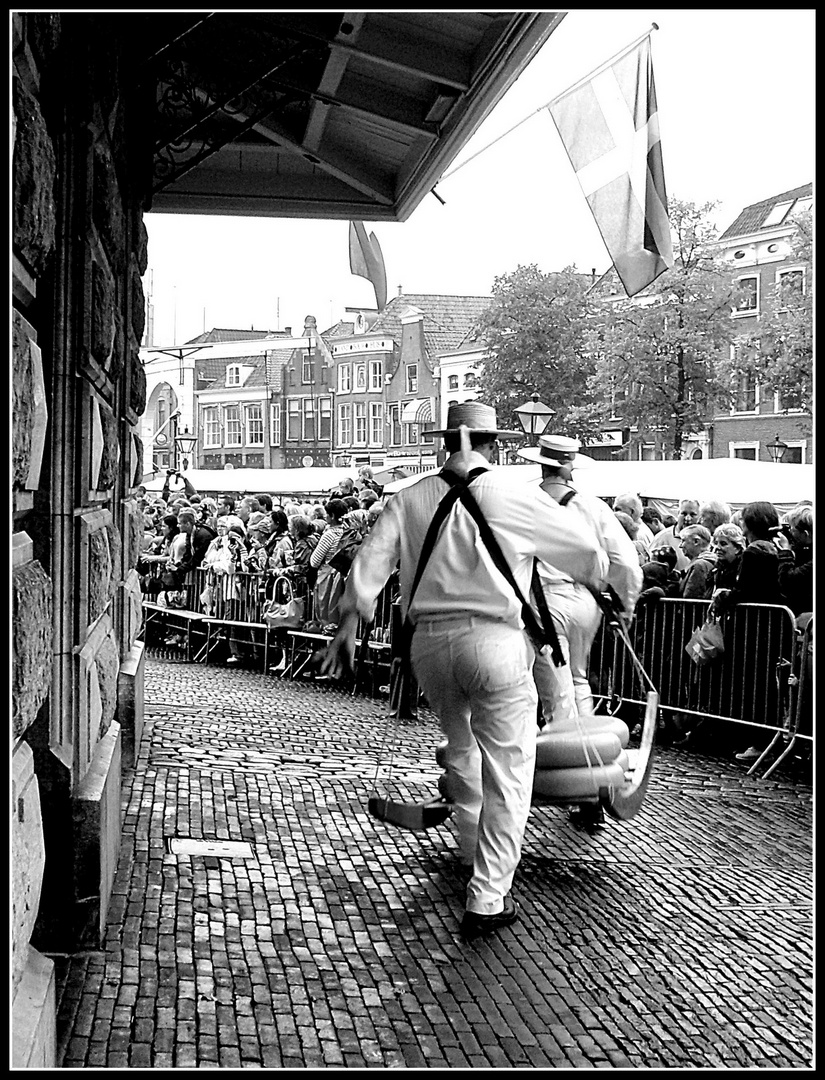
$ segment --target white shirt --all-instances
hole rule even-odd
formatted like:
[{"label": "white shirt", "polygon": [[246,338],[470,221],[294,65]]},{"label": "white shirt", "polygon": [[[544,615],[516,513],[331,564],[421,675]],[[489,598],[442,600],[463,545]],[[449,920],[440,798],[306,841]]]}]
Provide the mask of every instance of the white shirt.
[{"label": "white shirt", "polygon": [[[628,616],[632,615],[642,586],[643,578],[635,545],[611,508],[602,499],[576,491],[574,495],[565,505],[564,509],[575,515],[595,532],[609,562],[605,584],[612,586],[624,606],[624,611]],[[539,569],[539,578],[552,587],[558,582],[570,582],[572,579],[540,564]]]},{"label": "white shirt", "polygon": [[[549,562],[582,583],[599,586],[607,573],[608,561],[593,530],[542,492],[493,471],[481,454],[469,454],[469,468],[481,466],[487,471],[472,482],[471,490],[494,534],[524,596],[528,598],[534,557]],[[410,616],[414,623],[422,619],[477,615],[521,627],[521,606],[513,589],[495,567],[470,514],[459,502],[455,504],[447,517],[414,596]],[[410,594],[424,538],[439,503],[450,487],[439,475],[428,476],[393,495],[362,544],[350,570],[341,607],[342,614],[355,611],[368,620],[372,617],[376,598],[399,561],[402,614],[406,615]]]}]

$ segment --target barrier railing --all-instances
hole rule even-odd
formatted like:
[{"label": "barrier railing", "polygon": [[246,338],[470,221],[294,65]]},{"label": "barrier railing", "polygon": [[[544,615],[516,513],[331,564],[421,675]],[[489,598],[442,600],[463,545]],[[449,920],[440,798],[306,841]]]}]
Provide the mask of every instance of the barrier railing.
[{"label": "barrier railing", "polygon": [[[658,692],[660,710],[775,732],[775,740],[753,768],[758,767],[781,737],[791,742],[765,775],[771,773],[798,740],[812,740],[811,699],[813,620],[798,630],[793,613],[784,606],[740,604],[722,620],[725,648],[723,655],[705,666],[696,666],[684,650],[688,640],[707,615],[709,601],[661,598],[640,604],[629,630],[632,646]],[[216,577],[202,567],[188,573],[183,588],[188,616],[262,626],[264,603],[270,594],[276,571],[252,572]],[[624,649],[603,623],[594,642],[590,659],[590,680],[594,696],[645,707],[645,696]],[[398,591],[397,574],[391,577],[378,599],[373,625],[359,624],[358,638],[367,638],[372,650],[364,649],[361,654],[370,661],[373,695],[389,667],[397,612],[393,605]],[[256,631],[267,656],[271,633],[291,660],[282,669],[292,677],[306,666],[307,658],[330,636],[300,629]],[[156,595],[146,593],[147,604],[157,616]],[[311,590],[305,610],[305,622],[312,622]],[[209,647],[196,653],[194,659],[209,660]],[[168,620],[174,625],[175,608],[168,608]]]},{"label": "barrier railing", "polygon": [[[721,620],[725,645],[724,654],[702,667],[692,662],[684,649],[694,630],[705,620],[710,601],[661,598],[639,604],[629,631],[633,647],[659,693],[659,705],[662,710],[793,735],[798,724],[794,687],[799,678],[801,637],[791,610],[783,606],[740,604]],[[590,680],[594,695],[606,699],[619,698],[633,704],[644,705],[632,667],[604,623],[594,642],[590,660]]]}]

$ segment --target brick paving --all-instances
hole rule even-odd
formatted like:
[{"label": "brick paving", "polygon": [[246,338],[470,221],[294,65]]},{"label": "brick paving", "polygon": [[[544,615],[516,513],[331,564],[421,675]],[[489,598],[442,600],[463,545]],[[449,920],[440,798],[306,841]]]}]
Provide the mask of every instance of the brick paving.
[{"label": "brick paving", "polygon": [[[609,822],[593,836],[575,829],[560,807],[533,808],[513,889],[522,907],[521,921],[480,942],[465,945],[458,935],[463,896],[453,825],[415,834],[375,822],[365,810],[374,789],[402,798],[431,797],[439,771],[433,756],[439,729],[430,713],[396,725],[386,719],[386,705],[321,683],[282,682],[266,674],[149,660],[146,671],[146,725],[138,766],[123,778],[123,843],[103,950],[59,959],[58,1055],[65,1068],[810,1068],[812,1064],[812,791],[804,776],[747,777],[739,764],[672,749],[660,750],[643,810],[632,823]],[[174,854],[167,843],[175,837],[249,842],[252,858]]]}]

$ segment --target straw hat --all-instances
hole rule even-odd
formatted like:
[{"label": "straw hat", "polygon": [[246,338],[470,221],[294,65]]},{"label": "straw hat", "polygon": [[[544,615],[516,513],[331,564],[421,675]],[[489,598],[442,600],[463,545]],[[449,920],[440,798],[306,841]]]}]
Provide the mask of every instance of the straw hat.
[{"label": "straw hat", "polygon": [[480,433],[489,434],[498,438],[522,438],[524,433],[512,430],[499,429],[495,409],[491,406],[475,401],[458,404],[453,404],[448,407],[447,422],[445,429],[432,430],[432,434],[436,436],[442,436],[446,434],[457,434],[461,426],[466,427],[470,433]]},{"label": "straw hat", "polygon": [[581,468],[590,464],[592,459],[578,453],[581,445],[578,439],[558,435],[544,435],[539,438],[537,447],[526,447],[518,450],[517,454],[526,460],[556,467]]}]

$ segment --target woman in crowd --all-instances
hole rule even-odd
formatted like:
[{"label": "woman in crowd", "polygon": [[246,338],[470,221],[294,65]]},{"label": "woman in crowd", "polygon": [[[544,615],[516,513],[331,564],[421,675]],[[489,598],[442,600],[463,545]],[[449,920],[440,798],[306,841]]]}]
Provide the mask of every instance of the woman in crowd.
[{"label": "woman in crowd", "polygon": [[292,553],[293,543],[290,533],[290,519],[284,510],[278,509],[272,511],[270,517],[272,525],[272,530],[266,545],[268,556],[268,567],[280,572],[291,565],[293,557]]},{"label": "woman in crowd", "polygon": [[[777,548],[772,539],[779,526],[779,515],[772,503],[765,501],[754,501],[743,507],[741,513],[741,528],[746,544],[741,554],[738,571],[732,588],[717,588],[710,609],[710,614],[720,616],[732,611],[737,604],[745,603],[775,605],[785,603],[779,588],[778,568],[779,562]],[[749,746],[734,756],[742,763],[751,763],[760,757],[767,743],[764,736],[760,736],[759,742]]]},{"label": "woman in crowd", "polygon": [[[207,584],[201,599],[206,614],[229,620],[238,620],[242,613],[239,609],[242,587],[237,577],[237,572],[247,572],[249,568],[244,526],[242,520],[234,515],[225,514],[218,518],[218,535],[211,543],[204,557],[202,565],[207,569]],[[228,639],[230,655],[226,663],[235,664],[240,663],[241,655],[234,637],[230,632]]]},{"label": "woman in crowd", "polygon": [[330,565],[330,561],[338,550],[343,533],[343,519],[349,510],[343,499],[333,498],[327,502],[325,509],[327,523],[318,543],[310,558],[310,566],[317,571],[314,592],[313,618],[323,627],[337,626],[339,602],[343,593],[344,583],[342,575]]},{"label": "woman in crowd", "polygon": [[744,534],[738,526],[731,523],[718,525],[714,532],[712,545],[716,556],[716,564],[709,583],[710,588],[706,598],[710,599],[717,589],[731,589],[735,585],[741,562],[741,557],[746,545]]}]

